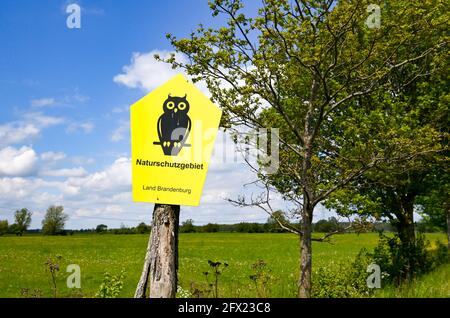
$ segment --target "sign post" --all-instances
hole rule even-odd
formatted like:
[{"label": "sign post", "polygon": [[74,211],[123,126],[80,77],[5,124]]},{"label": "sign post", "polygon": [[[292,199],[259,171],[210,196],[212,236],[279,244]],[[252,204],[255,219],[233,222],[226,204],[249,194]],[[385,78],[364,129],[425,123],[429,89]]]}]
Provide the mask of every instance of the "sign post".
[{"label": "sign post", "polygon": [[[177,286],[178,252],[178,233],[180,205],[199,206],[202,191],[222,111],[191,83],[180,74],[173,78],[131,106],[132,183],[133,201],[156,203],[153,213],[152,228],[141,278],[136,289],[135,298],[146,298],[146,289],[150,287],[150,298],[170,298],[175,297]],[[150,275],[150,286],[148,283]]]}]

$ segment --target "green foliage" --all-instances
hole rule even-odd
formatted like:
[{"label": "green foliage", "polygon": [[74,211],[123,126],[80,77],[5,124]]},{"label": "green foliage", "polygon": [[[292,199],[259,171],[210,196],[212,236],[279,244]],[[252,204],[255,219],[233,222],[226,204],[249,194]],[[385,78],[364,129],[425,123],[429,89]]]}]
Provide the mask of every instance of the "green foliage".
[{"label": "green foliage", "polygon": [[381,289],[375,291],[375,297],[384,298],[449,298],[450,294],[450,264],[448,263],[438,267],[433,271],[404,284],[400,286],[388,285]]},{"label": "green foliage", "polygon": [[380,234],[379,243],[371,255],[373,262],[379,265],[383,273],[382,277],[385,284],[394,284],[398,286],[406,282],[411,281],[415,278],[431,271],[438,266],[448,261],[448,252],[447,247],[440,242],[436,242],[436,247],[432,249],[429,241],[426,240],[423,234],[419,234],[412,243],[407,245],[403,244],[397,235],[390,237]]},{"label": "green foliage", "polygon": [[253,281],[258,298],[265,298],[269,297],[270,293],[269,287],[270,283],[273,279],[272,270],[266,265],[268,265],[265,261],[260,259],[251,266],[253,273],[248,277]]},{"label": "green foliage", "polygon": [[[64,267],[70,264],[78,264],[82,271],[83,297],[94,297],[103,279],[103,273],[107,271],[112,274],[119,273],[125,267],[126,273],[120,297],[133,297],[142,269],[142,262],[148,242],[148,235],[123,235],[84,233],[78,233],[73,236],[47,236],[36,234],[28,235],[26,239],[13,236],[0,237],[0,297],[13,298],[21,296],[20,292],[23,287],[30,290],[41,289],[43,298],[53,297],[49,270],[43,270],[43,265],[49,256],[55,260],[57,255],[64,255],[64,263],[59,262],[61,269],[56,278],[58,289],[58,297],[75,297],[74,290],[66,287],[67,274]],[[209,282],[213,283],[211,269],[205,260],[227,260],[230,265],[220,278],[219,287],[219,297],[257,297],[254,282],[248,278],[256,272],[252,267],[256,260],[263,259],[272,277],[269,281],[267,291],[270,297],[295,297],[297,288],[298,262],[298,237],[292,234],[273,233],[250,234],[246,233],[199,233],[179,234],[179,285],[185,290],[193,291],[197,288],[203,290],[209,289],[202,272],[210,271]],[[378,233],[336,235],[331,238],[331,243],[313,242],[313,270],[322,267],[331,272],[338,269],[340,263],[351,263],[362,248],[372,251],[378,242]],[[443,279],[449,275],[436,278],[423,286],[422,298],[427,295],[425,287],[431,291],[436,290],[448,291],[448,282]],[[440,232],[425,235],[433,243],[436,239],[446,244],[446,236]],[[212,297],[212,291],[201,296]],[[197,286],[191,289],[191,283]]]},{"label": "green foliage", "polygon": [[181,286],[177,286],[177,291],[176,298],[191,298],[192,294],[187,290],[183,289]]},{"label": "green foliage", "polygon": [[219,225],[217,224],[212,223],[208,223],[202,227],[201,232],[211,233],[218,232],[219,230]]},{"label": "green foliage", "polygon": [[135,228],[137,234],[145,234],[150,233],[151,227],[143,222],[141,222],[136,228],[136,230]]},{"label": "green foliage", "polygon": [[187,219],[186,221],[182,222],[182,224],[179,229],[181,233],[191,233],[196,232],[196,230],[194,226],[194,221],[191,219]]},{"label": "green foliage", "polygon": [[51,276],[52,287],[53,291],[54,299],[55,297],[56,299],[58,290],[57,289],[56,278],[57,280],[57,274],[60,270],[60,266],[58,262],[62,260],[62,256],[58,255],[54,261],[52,258],[48,258],[45,264]]},{"label": "green foliage", "polygon": [[96,233],[104,233],[106,232],[108,227],[106,227],[108,226],[104,224],[101,224],[97,225],[97,226],[95,230]]},{"label": "green foliage", "polygon": [[450,251],[449,251],[447,246],[440,241],[436,240],[435,243],[436,247],[432,250],[433,264],[433,268],[437,268],[443,264],[449,263],[450,259]]},{"label": "green foliage", "polygon": [[263,224],[256,223],[252,223],[242,222],[237,224],[236,231],[240,233],[261,233],[265,232],[265,229]]},{"label": "green foliage", "polygon": [[125,234],[136,234],[136,229],[132,227],[128,227],[124,224],[122,223],[120,227],[120,228],[113,229],[110,231],[114,234],[120,235]]},{"label": "green foliage", "polygon": [[436,169],[427,176],[429,180],[427,182],[430,186],[427,191],[418,196],[417,203],[419,207],[419,212],[423,218],[423,223],[427,228],[432,228],[434,227],[444,231],[449,231],[447,221],[448,215],[450,212],[450,170],[448,169],[450,157],[447,152],[447,166],[442,169]]},{"label": "green foliage", "polygon": [[327,220],[320,220],[314,224],[313,228],[314,232],[328,233],[334,231],[338,230],[340,228],[339,223],[337,219],[333,217],[332,217]]},{"label": "green foliage", "polygon": [[7,220],[0,220],[0,236],[4,236],[3,235],[8,233],[9,229],[9,225]]},{"label": "green foliage", "polygon": [[[276,190],[296,208],[303,225],[303,232],[311,231],[314,207],[354,181],[353,188],[359,185],[358,178],[378,167],[385,168],[398,161],[407,162],[422,154],[441,150],[443,135],[438,126],[419,121],[424,111],[417,111],[406,89],[421,78],[426,78],[436,65],[445,60],[448,47],[448,10],[444,2],[432,0],[398,0],[386,2],[382,7],[382,25],[376,30],[364,25],[371,0],[349,1],[307,1],[273,0],[263,1],[256,15],[249,17],[244,9],[244,2],[239,0],[216,0],[209,2],[213,17],[220,16],[219,24],[209,28],[201,25],[187,37],[179,39],[169,33],[167,37],[176,51],[187,56],[186,62],[177,60],[174,54],[165,60],[175,68],[183,68],[195,81],[204,80],[211,94],[211,99],[223,108],[222,126],[232,129],[242,125],[248,128],[268,128],[275,127],[279,129],[279,169],[274,173],[267,173],[265,163],[258,166],[258,180],[268,188]],[[261,205],[267,202],[246,202],[242,200],[241,205]],[[302,267],[310,267],[311,260],[304,257]],[[391,179],[404,180],[396,175],[389,175]],[[310,291],[303,290],[303,294],[308,296]],[[412,217],[412,209],[407,217]],[[377,202],[376,197],[369,200]]]},{"label": "green foliage", "polygon": [[31,220],[32,212],[25,208],[16,211],[14,216],[15,218],[15,225],[16,223],[15,230],[15,234],[21,236],[22,236],[29,226],[31,222]]},{"label": "green foliage", "polygon": [[285,212],[281,211],[282,210],[278,210],[274,212],[273,212],[267,220],[267,221],[264,227],[264,232],[281,233],[286,232],[286,230],[281,227],[280,223],[284,226],[293,226],[289,221],[286,216]]},{"label": "green foliage", "polygon": [[42,233],[46,235],[58,235],[63,234],[64,226],[68,218],[68,216],[63,212],[64,208],[61,206],[50,206],[47,210],[46,214],[42,222]]},{"label": "green foliage", "polygon": [[441,232],[443,231],[442,227],[429,219],[424,217],[425,218],[423,218],[415,224],[415,226],[416,230],[420,233],[430,233]]},{"label": "green foliage", "polygon": [[373,291],[367,287],[367,267],[372,263],[372,259],[367,253],[366,249],[362,249],[351,263],[340,263],[332,269],[330,266],[324,267],[320,267],[314,270],[313,277],[313,297],[324,298],[338,298],[361,297],[367,297],[372,295]]},{"label": "green foliage", "polygon": [[125,278],[125,271],[123,270],[117,275],[113,275],[108,272],[105,272],[102,284],[100,285],[99,289],[95,295],[96,298],[117,298],[119,295],[123,287],[123,282]]},{"label": "green foliage", "polygon": [[264,1],[255,18],[246,16],[243,1],[217,0],[210,3],[212,16],[223,16],[225,23],[214,28],[201,25],[186,38],[179,39],[170,34],[166,36],[176,50],[188,56],[188,63],[183,63],[172,56],[165,61],[183,69],[196,80],[205,80],[214,101],[224,109],[222,125],[226,127],[242,125],[255,128],[276,127],[280,129],[280,167],[276,174],[265,175],[262,164],[259,177],[274,187],[293,203],[307,196],[316,204],[363,172],[383,162],[406,158],[421,151],[436,147],[436,140],[440,135],[435,126],[413,124],[422,114],[408,107],[408,100],[394,98],[403,87],[424,75],[445,58],[448,14],[445,5],[432,0],[392,1],[382,7],[383,21],[380,30],[365,27],[366,10],[371,1],[340,2],[311,1],[298,6],[293,5],[287,0]]}]

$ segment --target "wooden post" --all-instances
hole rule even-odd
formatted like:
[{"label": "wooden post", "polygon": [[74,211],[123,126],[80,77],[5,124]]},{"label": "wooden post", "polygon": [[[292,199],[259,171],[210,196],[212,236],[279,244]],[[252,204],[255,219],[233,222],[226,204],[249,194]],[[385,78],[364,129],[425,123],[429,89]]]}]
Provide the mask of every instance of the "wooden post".
[{"label": "wooden post", "polygon": [[152,228],[147,249],[143,270],[135,294],[135,298],[145,298],[150,275],[150,298],[175,298],[177,287],[178,253],[178,233],[180,205],[171,205],[155,204],[153,215]]}]

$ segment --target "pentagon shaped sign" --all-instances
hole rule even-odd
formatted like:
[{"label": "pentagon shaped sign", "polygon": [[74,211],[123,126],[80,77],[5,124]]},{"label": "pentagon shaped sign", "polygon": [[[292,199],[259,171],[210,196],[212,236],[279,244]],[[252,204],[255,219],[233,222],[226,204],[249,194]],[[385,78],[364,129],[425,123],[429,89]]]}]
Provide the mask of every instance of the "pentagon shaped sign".
[{"label": "pentagon shaped sign", "polygon": [[221,110],[215,105],[199,90],[182,75],[177,75],[170,80],[141,99],[131,106],[131,135],[132,157],[132,189],[134,201],[168,204],[197,206],[199,203],[207,171],[221,116]]}]

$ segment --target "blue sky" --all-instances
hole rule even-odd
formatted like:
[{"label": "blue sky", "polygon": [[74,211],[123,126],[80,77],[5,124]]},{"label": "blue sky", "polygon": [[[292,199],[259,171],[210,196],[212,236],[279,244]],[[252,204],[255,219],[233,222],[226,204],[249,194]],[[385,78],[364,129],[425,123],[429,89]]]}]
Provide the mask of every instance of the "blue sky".
[{"label": "blue sky", "polygon": [[[167,54],[172,50],[164,35],[169,32],[179,37],[187,35],[200,23],[208,25],[213,23],[206,0],[174,1],[122,1],[110,0],[77,2],[81,7],[81,29],[69,29],[66,25],[66,6],[74,1],[46,1],[2,0],[0,12],[0,40],[2,44],[0,52],[0,219],[7,218],[10,222],[15,208],[27,207],[34,212],[32,227],[39,227],[46,208],[52,204],[62,204],[69,215],[68,228],[92,228],[101,222],[115,228],[121,224],[134,225],[141,221],[150,222],[152,204],[132,203],[130,177],[129,106],[176,73],[167,65],[158,63],[152,57],[154,53]],[[259,189],[242,186],[255,179],[243,163],[231,160],[225,165],[216,164],[212,161],[200,207],[182,207],[181,219],[193,218],[197,225],[209,222],[232,223],[242,221],[263,222],[268,216],[258,209],[239,209],[225,202],[224,198],[246,193],[256,193]],[[232,145],[220,134],[215,147],[231,150]],[[275,197],[276,207],[287,208],[282,201]],[[317,217],[329,216],[321,208]]]}]

